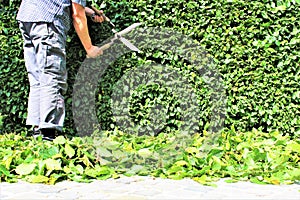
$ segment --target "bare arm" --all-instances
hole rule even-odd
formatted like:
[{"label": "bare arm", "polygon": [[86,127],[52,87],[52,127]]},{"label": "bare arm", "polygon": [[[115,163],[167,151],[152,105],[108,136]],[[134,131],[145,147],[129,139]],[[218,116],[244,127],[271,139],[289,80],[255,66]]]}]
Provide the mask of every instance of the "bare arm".
[{"label": "bare arm", "polygon": [[72,17],[73,19],[73,24],[79,38],[80,39],[83,46],[87,53],[87,56],[90,57],[96,57],[102,54],[103,53],[101,49],[99,47],[95,46],[92,44],[88,29],[87,22],[87,20],[85,12],[85,8],[79,4],[75,3],[72,3],[72,7],[73,13]]}]

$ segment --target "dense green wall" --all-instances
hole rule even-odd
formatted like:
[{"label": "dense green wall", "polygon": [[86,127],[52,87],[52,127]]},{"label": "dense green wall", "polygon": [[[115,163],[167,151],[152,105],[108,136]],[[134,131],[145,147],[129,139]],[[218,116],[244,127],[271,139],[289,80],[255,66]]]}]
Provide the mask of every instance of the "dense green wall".
[{"label": "dense green wall", "polygon": [[[265,0],[248,1],[220,0],[185,1],[181,0],[163,1],[113,1],[109,0],[104,2],[95,0],[93,2],[102,7],[120,31],[134,22],[141,22],[145,25],[153,27],[157,26],[171,28],[198,41],[214,59],[217,67],[221,73],[224,81],[228,100],[225,124],[227,128],[234,125],[237,130],[244,131],[259,128],[267,132],[277,129],[284,133],[299,136],[300,128],[300,77],[299,73],[300,41],[300,0],[287,1]],[[3,0],[0,15],[0,55],[1,59],[0,66],[1,85],[0,94],[0,118],[1,132],[7,132],[24,130],[28,91],[28,82],[22,56],[22,40],[15,17],[20,1],[11,1],[7,3]],[[187,70],[183,61],[174,60],[174,55],[169,55],[164,52],[145,50],[140,54],[133,54],[127,55],[120,60],[107,72],[106,77],[99,85],[100,91],[97,95],[97,113],[103,129],[113,128],[114,123],[110,109],[109,100],[111,93],[111,85],[122,76],[125,70],[130,69],[139,64],[141,60],[149,60],[176,65],[183,70]],[[68,93],[66,97],[67,108],[66,131],[71,134],[75,133],[72,117],[72,94],[73,84],[78,70],[85,57],[85,53],[73,29],[72,28],[68,40],[68,57],[69,85]],[[95,24],[89,21],[92,38],[94,43],[100,43],[111,35],[110,28],[107,24]],[[160,93],[169,94],[159,88],[146,88],[147,93],[153,93],[151,101],[156,101]],[[145,120],[147,113],[138,112],[137,106],[133,105],[132,117],[138,120]],[[198,100],[204,111],[210,106],[207,102],[206,95],[199,92]],[[198,77],[190,82],[200,92],[202,78]],[[204,128],[207,115],[201,114],[200,129]],[[145,95],[142,89],[136,95]],[[168,98],[161,98],[166,104],[173,101],[166,102]],[[190,79],[191,73],[187,71],[186,76]],[[175,112],[173,108],[170,112]]]}]

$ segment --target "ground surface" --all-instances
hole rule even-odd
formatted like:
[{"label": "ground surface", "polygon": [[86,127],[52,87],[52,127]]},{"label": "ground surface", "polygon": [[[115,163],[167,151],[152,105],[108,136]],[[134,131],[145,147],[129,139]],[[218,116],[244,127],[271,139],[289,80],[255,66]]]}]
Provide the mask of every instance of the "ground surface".
[{"label": "ground surface", "polygon": [[224,182],[224,179],[217,182],[217,187],[205,186],[189,179],[177,180],[164,179],[148,177],[123,177],[119,179],[110,179],[103,181],[95,181],[91,183],[80,183],[68,181],[59,182],[55,185],[33,184],[21,181],[17,183],[0,183],[0,199],[74,199],[126,199],[130,200],[139,199],[295,199],[300,200],[300,184],[286,185],[259,185],[248,182],[228,183]]}]

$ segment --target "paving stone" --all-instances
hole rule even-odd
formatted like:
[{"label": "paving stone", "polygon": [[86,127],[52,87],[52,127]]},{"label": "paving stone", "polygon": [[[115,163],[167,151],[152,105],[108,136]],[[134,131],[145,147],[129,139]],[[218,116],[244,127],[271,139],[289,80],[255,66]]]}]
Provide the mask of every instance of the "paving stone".
[{"label": "paving stone", "polygon": [[66,190],[62,191],[58,194],[57,195],[58,197],[62,197],[66,199],[77,199],[81,196],[80,193],[84,192],[79,190],[80,191],[78,191],[70,189],[71,190]]},{"label": "paving stone", "polygon": [[145,189],[141,189],[143,190],[139,189],[134,190],[136,191],[130,192],[136,195],[142,195],[146,197],[153,196],[161,192],[161,190],[157,189],[151,189],[153,190]]},{"label": "paving stone", "polygon": [[114,195],[108,199],[113,200],[147,200],[148,198],[143,196],[135,195]]},{"label": "paving stone", "polygon": [[15,194],[9,197],[3,199],[16,200],[32,200],[39,199],[37,200],[45,199],[49,199],[49,195],[37,193],[38,192],[24,192],[20,193],[16,191],[15,190]]},{"label": "paving stone", "polygon": [[89,200],[94,199],[105,199],[105,200],[110,198],[111,195],[110,194],[106,194],[99,192],[101,193],[97,192],[99,193],[88,193],[90,194],[86,193],[83,193],[77,198],[82,200],[85,199]]},{"label": "paving stone", "polygon": [[0,199],[8,198],[10,196],[2,194],[0,192]]}]

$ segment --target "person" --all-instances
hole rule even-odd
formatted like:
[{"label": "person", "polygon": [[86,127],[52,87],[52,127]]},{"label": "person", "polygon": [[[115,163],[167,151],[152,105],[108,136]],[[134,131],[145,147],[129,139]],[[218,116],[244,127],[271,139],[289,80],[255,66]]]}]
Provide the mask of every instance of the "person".
[{"label": "person", "polygon": [[55,137],[61,135],[65,116],[65,110],[64,95],[67,89],[66,51],[66,37],[72,23],[79,38],[86,52],[87,57],[94,58],[102,54],[102,50],[98,47],[92,44],[88,29],[87,20],[87,16],[93,17],[93,21],[100,23],[104,21],[104,16],[95,15],[94,11],[86,6],[86,0],[22,0],[20,7],[17,14],[17,19],[24,43],[23,45],[25,65],[27,70],[29,80],[30,88],[28,100],[28,108],[26,124],[33,127],[33,136],[41,135],[43,139],[52,141]]}]

